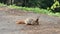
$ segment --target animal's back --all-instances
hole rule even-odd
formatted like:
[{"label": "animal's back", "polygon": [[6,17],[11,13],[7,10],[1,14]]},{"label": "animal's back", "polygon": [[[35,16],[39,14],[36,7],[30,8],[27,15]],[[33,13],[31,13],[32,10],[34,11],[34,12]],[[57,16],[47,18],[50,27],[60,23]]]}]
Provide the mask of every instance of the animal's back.
[{"label": "animal's back", "polygon": [[26,24],[34,24],[35,22],[36,21],[32,18],[27,18],[25,21]]}]

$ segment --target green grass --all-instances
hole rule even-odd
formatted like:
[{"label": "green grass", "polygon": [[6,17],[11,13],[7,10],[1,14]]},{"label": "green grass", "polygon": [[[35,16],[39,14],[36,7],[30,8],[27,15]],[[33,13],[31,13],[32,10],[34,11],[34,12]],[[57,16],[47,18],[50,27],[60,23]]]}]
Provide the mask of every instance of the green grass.
[{"label": "green grass", "polygon": [[0,3],[0,7],[4,6],[8,6],[2,3]]},{"label": "green grass", "polygon": [[50,13],[47,15],[53,16],[60,17],[60,13]]},{"label": "green grass", "polygon": [[36,13],[41,13],[46,14],[50,13],[50,11],[43,9],[38,8],[36,7],[37,8],[32,8],[24,7],[20,7],[13,5],[11,5],[7,7],[10,7],[8,8],[16,9],[28,11],[32,11]]},{"label": "green grass", "polygon": [[0,6],[6,6],[12,9],[22,10],[35,12],[36,13],[46,14],[51,16],[55,16],[60,17],[60,13],[55,13],[51,12],[51,10],[42,9],[35,7],[37,8],[33,8],[23,7],[20,6],[19,8],[19,6],[11,5],[8,6],[0,3]]}]

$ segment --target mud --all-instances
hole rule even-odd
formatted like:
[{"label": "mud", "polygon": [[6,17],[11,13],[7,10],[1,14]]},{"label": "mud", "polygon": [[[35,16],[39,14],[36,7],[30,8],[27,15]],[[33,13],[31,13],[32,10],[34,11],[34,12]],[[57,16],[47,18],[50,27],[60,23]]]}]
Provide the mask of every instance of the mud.
[{"label": "mud", "polygon": [[[60,18],[52,16],[50,16],[42,14],[37,14],[32,12],[28,12],[20,10],[13,9],[5,8],[1,7],[0,10],[0,34],[60,34]],[[35,17],[40,16],[39,21],[39,25],[33,25],[19,24],[20,25],[16,24],[16,21],[22,19],[26,19],[28,17],[32,17],[37,18]]]}]

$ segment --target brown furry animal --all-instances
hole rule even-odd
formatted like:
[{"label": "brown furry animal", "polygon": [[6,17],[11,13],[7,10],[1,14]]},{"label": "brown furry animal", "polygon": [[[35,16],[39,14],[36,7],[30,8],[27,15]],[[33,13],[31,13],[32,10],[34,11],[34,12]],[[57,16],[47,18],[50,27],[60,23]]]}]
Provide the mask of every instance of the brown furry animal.
[{"label": "brown furry animal", "polygon": [[17,19],[16,24],[25,24],[25,21],[23,20],[18,20]]},{"label": "brown furry animal", "polygon": [[38,19],[39,21],[39,16],[37,19],[29,18],[28,18],[25,20],[19,20],[15,23],[20,24],[24,24],[31,25],[35,25],[39,24]]}]

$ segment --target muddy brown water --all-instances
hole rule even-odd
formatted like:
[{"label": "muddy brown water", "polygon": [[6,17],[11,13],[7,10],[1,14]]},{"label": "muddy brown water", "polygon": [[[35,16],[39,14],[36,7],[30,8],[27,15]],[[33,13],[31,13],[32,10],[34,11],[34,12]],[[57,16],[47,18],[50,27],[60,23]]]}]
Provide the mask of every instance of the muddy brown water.
[{"label": "muddy brown water", "polygon": [[[7,9],[3,9],[5,10],[1,9],[0,12],[0,34],[60,34],[60,18],[46,15],[42,14],[38,14],[31,12],[27,12],[19,10],[17,10],[9,9],[11,10]],[[21,19],[25,19],[29,17],[34,17],[34,18],[38,16],[40,16],[39,21],[39,25],[33,25],[19,24],[20,25],[16,24],[16,21]]]}]

